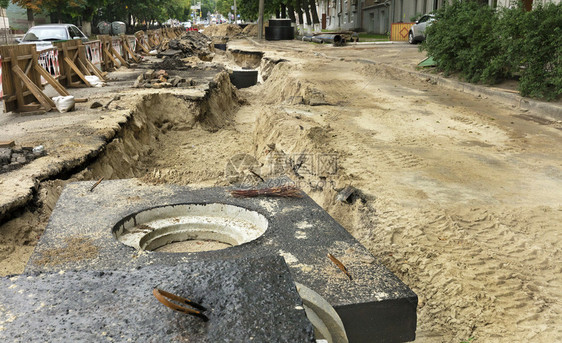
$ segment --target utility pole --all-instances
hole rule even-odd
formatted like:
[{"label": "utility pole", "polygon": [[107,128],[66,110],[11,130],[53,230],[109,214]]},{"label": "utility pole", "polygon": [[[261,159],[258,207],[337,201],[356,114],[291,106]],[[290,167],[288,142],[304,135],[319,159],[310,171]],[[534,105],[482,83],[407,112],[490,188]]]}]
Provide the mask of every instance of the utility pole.
[{"label": "utility pole", "polygon": [[263,23],[264,17],[264,0],[259,0],[259,8],[258,27],[258,38],[259,40],[263,39],[263,33],[264,21]]},{"label": "utility pole", "polygon": [[234,24],[237,24],[237,9],[236,0],[234,0]]}]

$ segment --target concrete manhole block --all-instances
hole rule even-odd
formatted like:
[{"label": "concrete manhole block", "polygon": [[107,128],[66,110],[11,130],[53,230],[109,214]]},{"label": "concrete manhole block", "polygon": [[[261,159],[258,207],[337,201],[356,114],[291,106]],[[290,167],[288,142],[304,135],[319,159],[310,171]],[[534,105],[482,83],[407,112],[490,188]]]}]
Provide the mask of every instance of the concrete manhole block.
[{"label": "concrete manhole block", "polygon": [[[100,342],[104,341],[135,342],[314,342],[312,325],[306,317],[304,308],[285,262],[278,255],[260,258],[195,262],[173,266],[147,266],[131,270],[105,271],[67,271],[63,273],[44,273],[36,275],[23,275],[0,279],[0,342]],[[155,287],[191,300],[205,307],[206,322],[197,317],[174,311],[161,304],[152,294]]]},{"label": "concrete manhole block", "polygon": [[[415,337],[417,296],[391,272],[377,262],[371,254],[340,225],[309,197],[297,198],[236,198],[231,196],[228,188],[196,189],[171,185],[147,185],[136,179],[104,181],[91,192],[92,181],[67,184],[53,212],[48,225],[26,267],[26,272],[41,272],[79,269],[101,270],[116,269],[131,269],[148,265],[167,265],[246,257],[259,258],[274,254],[284,257],[294,280],[313,290],[330,303],[341,318],[350,342],[373,341],[396,342],[412,341]],[[217,240],[234,246],[224,249],[209,251],[170,253],[133,248],[118,241],[115,232],[135,227],[144,221],[140,218],[154,209],[161,208],[178,214],[176,220],[188,222],[196,217],[229,219],[221,214],[216,216],[193,216],[194,211],[203,211],[208,205],[210,209],[228,208],[244,214],[237,225],[257,231],[246,240],[228,240],[232,231]],[[327,257],[328,253],[340,260],[352,276],[352,281]],[[139,246],[146,242],[138,238]],[[210,236],[191,236],[196,239]],[[212,227],[226,227],[221,224]],[[276,180],[280,183],[288,180]]]},{"label": "concrete manhole block", "polygon": [[124,219],[113,228],[113,233],[117,240],[136,249],[152,251],[169,252],[195,252],[222,249],[250,242],[260,237],[267,230],[268,222],[266,218],[257,212],[248,210],[244,208],[225,204],[217,203],[213,204],[190,204],[156,207],[130,215]]}]

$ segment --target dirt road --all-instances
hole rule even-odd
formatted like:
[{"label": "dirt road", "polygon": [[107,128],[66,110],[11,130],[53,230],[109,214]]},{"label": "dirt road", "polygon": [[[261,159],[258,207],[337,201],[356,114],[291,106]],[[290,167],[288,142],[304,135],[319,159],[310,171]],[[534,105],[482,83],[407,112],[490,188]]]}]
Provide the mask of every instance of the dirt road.
[{"label": "dirt road", "polygon": [[[350,183],[366,194],[366,203],[357,202],[350,206],[334,202],[335,192],[330,190],[316,191],[309,189],[310,194],[392,270],[417,292],[420,298],[418,342],[456,342],[473,337],[479,342],[510,341],[552,342],[562,340],[561,319],[562,272],[560,244],[562,216],[562,127],[559,122],[533,121],[533,114],[502,105],[492,100],[473,97],[410,78],[377,65],[350,63],[320,57],[296,62],[287,67],[276,70],[264,86],[248,92],[249,103],[276,118],[267,122],[260,117],[257,130],[266,143],[276,143],[276,149],[297,154],[305,146],[315,153],[335,153],[338,157],[338,174],[333,178],[336,190]],[[298,90],[313,97],[321,95],[330,106],[290,105],[290,95]],[[354,51],[347,59],[358,58]],[[306,134],[297,133],[302,125]],[[325,56],[331,57],[331,51],[324,51]]]},{"label": "dirt road", "polygon": [[[228,184],[224,167],[233,156],[242,153],[255,157],[263,166],[254,170],[264,177],[287,173],[378,258],[419,295],[417,342],[460,342],[474,336],[474,342],[553,342],[562,340],[562,267],[561,260],[562,184],[562,124],[487,98],[456,92],[410,76],[384,64],[408,68],[422,56],[409,46],[385,46],[338,49],[297,42],[254,44],[248,41],[231,42],[233,47],[263,51],[278,64],[269,65],[264,84],[238,91],[239,102],[224,111],[229,118],[213,127],[201,126],[186,127],[177,122],[166,126],[152,146],[139,159],[138,174],[151,181],[198,185]],[[359,190],[350,204],[335,201],[338,191],[350,184]],[[227,55],[218,55],[215,60],[231,63]],[[174,111],[163,104],[162,110]]]}]

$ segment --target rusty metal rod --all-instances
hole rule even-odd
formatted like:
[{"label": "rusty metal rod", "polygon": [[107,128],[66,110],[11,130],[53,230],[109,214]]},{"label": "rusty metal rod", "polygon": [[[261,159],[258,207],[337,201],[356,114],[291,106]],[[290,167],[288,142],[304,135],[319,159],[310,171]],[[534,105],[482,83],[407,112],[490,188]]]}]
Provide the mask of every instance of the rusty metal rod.
[{"label": "rusty metal rod", "polygon": [[90,192],[94,192],[92,191],[101,183],[104,178],[105,177],[101,177],[90,189]]},{"label": "rusty metal rod", "polygon": [[336,258],[331,254],[329,252],[327,255],[334,264],[341,270],[342,270],[349,279],[350,281],[353,280],[353,279],[350,273],[348,272],[346,267]]},{"label": "rusty metal rod", "polygon": [[156,299],[166,306],[176,311],[195,316],[200,318],[205,322],[209,320],[209,318],[199,311],[184,307],[171,302],[167,298],[171,299],[175,301],[189,305],[198,309],[202,311],[206,311],[206,308],[194,302],[182,297],[173,294],[159,289],[154,287],[153,291],[153,295],[157,298]]}]

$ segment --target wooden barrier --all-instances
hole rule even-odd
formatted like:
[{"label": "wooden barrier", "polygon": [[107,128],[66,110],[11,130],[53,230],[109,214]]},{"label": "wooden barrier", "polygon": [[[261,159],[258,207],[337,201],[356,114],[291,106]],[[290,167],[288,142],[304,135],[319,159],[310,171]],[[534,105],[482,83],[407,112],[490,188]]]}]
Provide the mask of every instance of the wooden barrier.
[{"label": "wooden barrier", "polygon": [[[6,111],[23,112],[41,110],[49,111],[56,107],[53,101],[42,92],[44,84],[49,84],[60,94],[64,96],[70,95],[64,86],[60,84],[57,78],[62,81],[69,87],[78,87],[91,86],[85,76],[94,75],[103,80],[106,74],[99,70],[108,71],[120,65],[129,66],[129,59],[139,63],[142,57],[135,53],[142,51],[147,54],[166,39],[172,39],[180,37],[185,31],[181,28],[166,28],[155,30],[148,30],[146,36],[143,31],[136,32],[132,47],[127,37],[123,35],[117,40],[108,35],[99,35],[98,40],[84,43],[80,40],[73,40],[53,43],[56,47],[39,52],[36,51],[35,45],[10,45],[0,46],[0,95],[5,104]],[[88,99],[75,99],[76,102],[84,102]]]},{"label": "wooden barrier", "polygon": [[55,42],[54,45],[59,51],[59,60],[62,64],[60,80],[68,87],[84,87],[82,86],[92,87],[85,77],[86,76],[90,76],[93,71],[88,68],[88,63],[89,61],[86,56],[86,50],[80,39],[60,42]]},{"label": "wooden barrier", "polygon": [[158,38],[158,33],[154,30],[151,30],[147,31],[148,38],[148,42],[150,47],[150,49],[155,49],[160,43],[159,36]]},{"label": "wooden barrier", "polygon": [[101,41],[102,51],[102,68],[105,72],[111,70],[119,65],[124,65],[129,67],[128,63],[124,59],[115,49],[113,46],[113,41],[111,36],[107,35],[97,35],[98,39]]},{"label": "wooden barrier", "polygon": [[406,41],[408,40],[408,36],[409,30],[414,23],[392,23],[391,28],[391,41]]},{"label": "wooden barrier", "polygon": [[139,63],[141,59],[135,54],[133,50],[130,46],[128,38],[124,34],[119,37],[121,37],[122,45],[122,51],[123,57],[127,62],[131,59],[132,59],[137,63]]},{"label": "wooden barrier", "polygon": [[144,52],[145,54],[149,54],[149,48],[146,36],[144,31],[139,31],[135,33],[135,38],[137,39],[136,52]]},{"label": "wooden barrier", "polygon": [[[41,76],[60,94],[67,97],[69,94],[63,86],[48,72],[43,67],[38,64],[38,53],[34,45],[8,45],[6,46],[0,46],[0,56],[2,56],[2,80],[3,98],[5,105],[6,112],[10,111],[21,112],[34,111],[42,109],[49,111],[56,107],[53,101],[42,92]],[[35,103],[36,99],[40,104]]]},{"label": "wooden barrier", "polygon": [[135,37],[137,41],[135,52],[149,54],[149,49],[147,41],[145,38],[145,32],[143,31],[138,31],[136,32],[135,33]]}]

